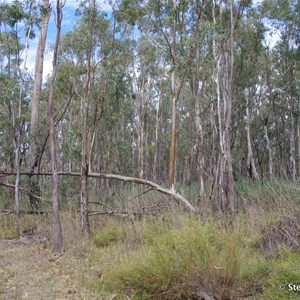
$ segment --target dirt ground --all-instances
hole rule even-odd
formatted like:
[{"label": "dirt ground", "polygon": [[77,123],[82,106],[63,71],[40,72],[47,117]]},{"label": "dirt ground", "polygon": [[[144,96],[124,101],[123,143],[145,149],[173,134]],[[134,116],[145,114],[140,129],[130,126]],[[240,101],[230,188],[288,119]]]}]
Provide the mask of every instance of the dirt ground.
[{"label": "dirt ground", "polygon": [[83,287],[82,280],[82,261],[80,266],[76,259],[76,256],[69,251],[61,255],[54,255],[45,245],[37,244],[26,245],[17,240],[0,240],[0,300],[5,299],[9,300],[18,299],[43,300],[60,299],[102,299],[97,296],[90,293]]}]

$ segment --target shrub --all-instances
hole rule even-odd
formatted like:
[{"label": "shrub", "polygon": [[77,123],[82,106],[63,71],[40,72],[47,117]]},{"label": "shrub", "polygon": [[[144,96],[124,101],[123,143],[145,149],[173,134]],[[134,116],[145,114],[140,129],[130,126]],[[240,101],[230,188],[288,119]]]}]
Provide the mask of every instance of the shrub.
[{"label": "shrub", "polygon": [[[268,299],[299,299],[300,295],[300,291],[297,291],[297,286],[300,286],[300,252],[293,252],[289,249],[282,249],[281,254],[281,259],[272,262],[272,272],[270,276],[267,281],[267,287],[263,295]],[[291,285],[289,288],[289,284]]]},{"label": "shrub", "polygon": [[149,238],[149,229],[145,226],[147,233],[147,242],[140,248],[122,257],[117,265],[106,274],[106,284],[119,290],[132,295],[138,299],[186,299],[197,296],[201,293],[218,296],[225,299],[245,293],[253,292],[253,287],[260,290],[255,281],[267,271],[266,261],[262,257],[255,255],[245,248],[241,232],[234,230],[221,229],[212,222],[202,225],[196,220],[181,219],[179,226],[167,230],[161,234],[154,233]]}]

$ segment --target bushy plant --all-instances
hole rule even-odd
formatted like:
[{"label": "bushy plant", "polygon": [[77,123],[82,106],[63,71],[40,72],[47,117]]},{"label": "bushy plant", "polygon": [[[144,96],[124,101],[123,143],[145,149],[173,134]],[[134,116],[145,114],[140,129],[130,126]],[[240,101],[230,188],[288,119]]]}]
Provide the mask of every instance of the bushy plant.
[{"label": "bushy plant", "polygon": [[267,287],[264,292],[264,297],[270,299],[300,299],[300,252],[291,251],[290,249],[282,249],[281,254],[281,258],[278,260],[274,260],[272,264],[270,265],[272,269],[271,275],[267,281]]},{"label": "bushy plant", "polygon": [[106,284],[119,290],[134,296],[138,299],[180,299],[192,297],[200,293],[205,293],[219,296],[225,299],[251,291],[256,284],[256,279],[261,276],[267,269],[266,261],[262,257],[254,255],[245,247],[241,233],[235,230],[222,229],[212,222],[202,224],[196,220],[180,219],[180,224],[176,227],[171,228],[160,234],[154,233],[150,236],[146,226],[146,241],[144,246],[121,258],[118,264],[106,274]]}]

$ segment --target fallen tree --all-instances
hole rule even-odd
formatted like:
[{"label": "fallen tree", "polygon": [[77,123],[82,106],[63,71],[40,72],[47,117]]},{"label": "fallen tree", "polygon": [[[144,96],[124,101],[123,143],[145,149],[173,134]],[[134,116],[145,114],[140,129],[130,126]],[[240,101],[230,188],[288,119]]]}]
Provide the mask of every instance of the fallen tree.
[{"label": "fallen tree", "polygon": [[[187,199],[180,194],[174,189],[169,189],[162,186],[154,182],[144,179],[139,178],[120,175],[114,174],[110,174],[90,172],[87,175],[87,177],[95,178],[108,179],[112,179],[120,181],[127,182],[144,185],[151,187],[155,191],[162,193],[171,197],[179,203],[183,203],[190,211],[195,212],[195,209]],[[33,176],[52,176],[52,173],[45,173],[41,172],[39,173],[21,172],[20,175]],[[72,172],[58,172],[58,176],[71,176],[80,177],[82,173]],[[13,176],[17,174],[11,173],[0,171],[0,176]]]}]

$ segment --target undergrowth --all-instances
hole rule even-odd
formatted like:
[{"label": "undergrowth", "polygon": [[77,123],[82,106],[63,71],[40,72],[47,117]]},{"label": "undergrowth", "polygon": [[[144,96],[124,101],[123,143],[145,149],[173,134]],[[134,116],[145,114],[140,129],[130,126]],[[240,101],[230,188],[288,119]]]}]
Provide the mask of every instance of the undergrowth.
[{"label": "undergrowth", "polygon": [[[214,295],[226,299],[233,297],[241,297],[245,294],[254,294],[264,286],[256,284],[268,271],[267,260],[261,255],[256,255],[253,249],[246,247],[242,230],[233,228],[222,228],[219,223],[212,220],[203,224],[193,217],[181,216],[179,221],[155,222],[151,219],[139,223],[139,233],[133,224],[127,224],[126,231],[123,227],[123,233],[135,230],[135,235],[131,236],[123,234],[123,243],[118,245],[116,243],[109,253],[111,257],[114,250],[120,253],[114,259],[113,267],[108,269],[104,274],[105,281],[99,282],[99,289],[107,289],[125,295],[129,295],[135,299],[193,299],[201,294]],[[92,264],[96,265],[102,263],[96,259],[97,250],[90,259]],[[110,232],[106,226],[102,231],[103,236],[110,236],[103,232]],[[136,247],[132,249],[133,236]],[[95,244],[99,246],[98,240],[94,238]],[[107,247],[107,242],[101,244]],[[116,228],[114,223],[111,228]],[[112,241],[111,237],[107,240]]]},{"label": "undergrowth", "polygon": [[[257,183],[249,182],[239,182],[236,189],[240,210],[233,223],[228,224],[222,218],[218,219],[207,211],[200,216],[186,214],[179,207],[178,211],[169,210],[156,199],[148,198],[151,209],[143,211],[150,213],[136,218],[133,209],[122,210],[122,216],[94,216],[90,218],[92,237],[91,242],[83,239],[80,233],[80,222],[77,210],[70,206],[68,211],[65,207],[61,214],[63,227],[65,250],[72,254],[78,264],[80,281],[83,286],[89,288],[92,293],[99,295],[99,299],[210,299],[276,299],[299,299],[300,291],[295,290],[300,284],[300,244],[299,199],[295,184],[282,183],[278,181],[266,182]],[[21,229],[37,226],[37,230],[52,232],[51,221],[51,214],[44,216],[22,216]],[[6,216],[0,219],[0,239],[16,238],[13,216]],[[138,202],[131,207],[144,207],[146,202]]]}]

